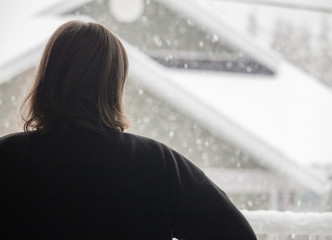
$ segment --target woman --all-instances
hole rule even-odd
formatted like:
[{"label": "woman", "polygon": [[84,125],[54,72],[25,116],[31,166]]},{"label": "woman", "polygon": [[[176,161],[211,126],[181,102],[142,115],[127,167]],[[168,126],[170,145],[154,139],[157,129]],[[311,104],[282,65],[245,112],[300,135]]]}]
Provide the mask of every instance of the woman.
[{"label": "woman", "polygon": [[43,54],[32,90],[25,100],[27,114],[24,127],[25,132],[9,135],[0,139],[0,185],[1,233],[15,239],[169,239],[173,237],[183,239],[236,239],[247,240],[256,239],[255,235],[248,223],[223,192],[205,176],[203,172],[177,152],[156,141],[124,132],[128,125],[123,106],[124,85],[127,77],[128,63],[126,52],[118,38],[100,24],[71,21],[59,27],[50,38]]}]

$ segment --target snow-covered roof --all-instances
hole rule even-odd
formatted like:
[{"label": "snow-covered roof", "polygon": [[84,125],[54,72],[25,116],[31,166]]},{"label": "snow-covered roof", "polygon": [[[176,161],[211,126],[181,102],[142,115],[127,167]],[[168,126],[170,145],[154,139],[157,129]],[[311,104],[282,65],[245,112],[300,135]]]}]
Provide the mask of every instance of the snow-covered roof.
[{"label": "snow-covered roof", "polygon": [[[277,76],[273,78],[253,77],[247,77],[232,74],[189,71],[171,70],[161,66],[150,58],[131,46],[127,44],[125,46],[129,54],[131,65],[130,76],[140,82],[154,94],[189,115],[214,134],[218,135],[250,153],[264,165],[280,173],[285,174],[294,179],[299,183],[318,193],[325,193],[329,188],[325,176],[316,174],[300,157],[304,155],[299,150],[303,147],[302,151],[314,155],[320,145],[320,141],[327,141],[325,135],[331,138],[332,134],[328,128],[322,136],[315,129],[315,118],[307,119],[309,112],[305,111],[306,106],[302,106],[302,101],[307,97],[314,96],[305,96],[310,87],[317,88],[316,83],[310,78],[306,85],[308,89],[299,87],[295,89],[279,81]],[[298,81],[306,81],[306,77],[299,78],[301,72],[285,63],[280,68],[290,68],[283,73],[287,76],[298,78]],[[321,88],[317,90],[320,95],[315,96],[324,100],[331,98],[327,89]],[[321,139],[303,139],[305,134],[313,134]],[[309,104],[309,111],[314,109],[321,100],[317,100],[313,105]],[[317,107],[316,111],[322,116],[322,108]],[[323,147],[326,154],[330,151],[324,147],[329,143],[324,143]],[[303,123],[297,128],[299,118]],[[300,136],[296,135],[300,130],[304,130]],[[307,144],[313,144],[309,150]],[[327,124],[318,121],[318,124]],[[299,100],[293,101],[298,96]],[[291,131],[294,125],[295,131]]]},{"label": "snow-covered roof", "polygon": [[[169,6],[181,12],[216,34],[220,35],[230,43],[245,51],[262,64],[273,67],[276,73],[274,76],[256,76],[229,74],[212,72],[173,70],[171,80],[173,84],[182,89],[198,101],[236,125],[238,129],[242,129],[251,140],[246,141],[242,135],[234,136],[235,131],[229,132],[229,139],[251,152],[260,152],[261,146],[269,148],[281,157],[275,158],[266,153],[262,155],[269,164],[291,175],[293,170],[286,162],[301,166],[310,172],[309,168],[316,164],[332,164],[332,149],[330,145],[332,138],[332,92],[316,80],[283,59],[277,54],[260,43],[257,44],[255,40],[234,31],[215,10],[221,10],[216,8],[217,4],[211,5],[209,1],[182,1],[181,4],[174,0],[166,0]],[[262,146],[253,145],[248,142],[254,142]],[[210,123],[217,123],[210,119]]]},{"label": "snow-covered roof", "polygon": [[[186,0],[180,1],[169,0],[164,2],[175,9],[204,25],[211,31],[224,37],[230,43],[241,49],[259,62],[273,69],[276,74],[272,76],[252,76],[211,72],[174,70],[163,67],[129,44],[125,43],[131,63],[130,73],[136,81],[140,81],[160,97],[184,111],[212,132],[228,139],[235,144],[251,153],[264,164],[295,179],[304,185],[317,192],[325,192],[327,188],[324,176],[318,176],[310,168],[310,164],[317,163],[332,163],[332,148],[328,147],[332,139],[332,93],[309,76],[288,63],[264,46],[257,44],[249,36],[242,36],[222,22],[222,18],[210,13],[214,11],[205,6],[193,4]],[[49,1],[35,0],[30,1],[18,0],[6,0],[0,2],[0,30],[3,37],[0,38],[0,82],[7,80],[35,64],[45,42],[55,28],[72,17],[61,16],[55,13],[67,11],[86,2],[75,0],[70,1],[54,0]],[[11,20],[11,24],[5,23]]]},{"label": "snow-covered roof", "polygon": [[87,1],[79,1],[49,0],[45,1],[41,0],[31,0],[27,1],[23,0],[2,0],[0,3],[0,28],[1,32],[0,45],[0,83],[7,80],[30,67],[37,62],[41,55],[43,46],[49,37],[56,28],[63,23],[74,17],[70,16],[63,16],[51,14],[43,14],[44,11],[53,11],[61,6],[63,8],[68,10]]},{"label": "snow-covered roof", "polygon": [[182,88],[205,104],[252,134],[296,162],[309,167],[315,164],[332,164],[332,95],[331,91],[318,82],[299,70],[285,63],[279,65],[278,74],[273,77],[261,77],[198,71],[172,71],[173,83]]}]

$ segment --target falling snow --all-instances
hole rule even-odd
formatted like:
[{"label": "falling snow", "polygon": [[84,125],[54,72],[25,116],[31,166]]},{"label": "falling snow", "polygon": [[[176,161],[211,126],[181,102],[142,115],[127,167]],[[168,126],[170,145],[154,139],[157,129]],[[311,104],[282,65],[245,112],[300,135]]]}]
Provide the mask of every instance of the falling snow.
[{"label": "falling snow", "polygon": [[[216,135],[213,131],[206,129],[174,105],[161,100],[158,95],[135,80],[134,76],[130,76],[126,88],[126,108],[132,121],[132,127],[129,131],[159,140],[180,152],[196,164],[205,170],[214,169],[224,185],[220,185],[225,189],[232,200],[239,208],[251,210],[264,209],[268,210],[285,209],[294,211],[321,211],[332,210],[331,204],[305,188],[301,185],[275,173],[274,170],[260,164],[264,159],[260,156],[252,156],[242,149],[238,149],[226,139]],[[202,26],[193,19],[181,15],[155,1],[145,0],[144,11],[138,13],[132,23],[118,21],[104,5],[106,1],[94,1],[74,12],[78,15],[86,15],[103,23],[128,43],[134,45],[147,56],[160,61],[170,69],[179,68],[186,72],[196,71],[195,76],[204,73],[201,81],[206,81],[205,75],[206,71],[224,71],[230,74],[234,72],[246,75],[260,74],[260,64],[256,62],[244,51],[233,48],[225,43],[223,36],[216,32],[209,32],[207,28]],[[283,21],[276,25],[275,30],[269,28],[270,35],[274,37],[276,41],[271,41],[270,45],[287,59],[327,84],[331,81],[332,72],[329,65],[331,61],[331,45],[328,40],[332,38],[328,31],[312,35],[313,30],[294,27],[292,22]],[[332,224],[330,215],[309,213],[304,215],[288,212],[256,212],[242,211],[258,233],[265,234],[285,233],[291,239],[300,239],[299,235],[311,233],[322,233],[332,235],[330,228]],[[32,80],[32,72],[26,72],[21,79],[17,77],[0,85],[0,135],[18,130],[17,123],[19,108],[23,100],[22,92],[26,92],[27,83]],[[257,21],[251,16],[247,30],[253,36],[258,37],[265,29],[262,21]],[[234,101],[243,104],[247,100],[238,92]],[[328,15],[324,27],[328,28],[332,24]],[[235,85],[245,78],[234,78]],[[300,44],[307,44],[305,48],[299,48]],[[265,101],[268,96],[258,100]],[[285,33],[285,29],[294,29]],[[222,77],[219,81],[226,81]],[[170,99],[173,94],[169,93]],[[246,80],[253,82],[250,78]],[[290,189],[294,190],[286,193]]]}]

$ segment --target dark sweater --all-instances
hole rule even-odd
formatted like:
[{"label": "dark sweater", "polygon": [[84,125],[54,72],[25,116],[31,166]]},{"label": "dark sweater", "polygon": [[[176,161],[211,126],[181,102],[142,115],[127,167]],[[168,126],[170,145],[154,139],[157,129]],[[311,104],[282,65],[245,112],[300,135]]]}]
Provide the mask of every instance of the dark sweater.
[{"label": "dark sweater", "polygon": [[5,239],[143,239],[168,240],[174,237],[181,239],[200,239],[251,240],[256,238],[249,224],[228,198],[225,193],[207,178],[201,170],[177,152],[162,144],[150,139],[110,129],[104,134],[64,132],[51,132],[44,135],[20,133],[10,135],[0,138],[0,224],[1,236],[11,236]]}]

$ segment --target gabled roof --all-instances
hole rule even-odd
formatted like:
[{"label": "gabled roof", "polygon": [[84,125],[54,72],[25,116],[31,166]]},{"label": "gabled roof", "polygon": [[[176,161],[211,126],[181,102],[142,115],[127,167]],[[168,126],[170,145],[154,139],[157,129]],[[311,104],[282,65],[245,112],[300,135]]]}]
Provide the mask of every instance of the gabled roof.
[{"label": "gabled roof", "polygon": [[[329,145],[332,139],[332,114],[331,110],[332,96],[330,92],[313,79],[285,61],[280,57],[265,47],[261,46],[247,36],[241,36],[229,28],[220,19],[207,8],[185,0],[181,1],[165,0],[164,3],[186,15],[200,24],[205,25],[208,30],[222,36],[231,44],[244,51],[259,62],[276,71],[274,76],[257,77],[242,75],[219,73],[174,70],[165,68],[132,46],[124,42],[130,59],[130,74],[134,80],[142,82],[151,92],[185,112],[213,133],[227,139],[234,144],[250,153],[263,164],[275,170],[292,178],[301,184],[318,193],[324,193],[329,189],[325,177],[316,175],[307,164],[319,161],[331,162],[332,150]],[[0,26],[2,34],[5,38],[0,38],[0,82],[7,80],[35,64],[45,42],[55,28],[72,17],[48,15],[49,10],[56,13],[67,11],[87,1],[63,1],[57,0],[47,1],[37,0],[29,1],[30,6],[36,6],[32,3],[39,3],[38,9],[25,9],[24,16],[20,16],[19,4],[28,4],[23,0],[5,2],[7,7],[0,7],[1,17],[5,11],[9,15],[16,15],[16,21],[8,27],[4,23]],[[8,8],[8,4],[13,4],[12,8]],[[41,16],[35,15],[43,11]]]},{"label": "gabled roof", "polygon": [[[214,134],[226,139],[255,157],[261,164],[293,179],[300,184],[318,193],[324,193],[329,190],[325,176],[318,175],[302,162],[298,150],[304,145],[303,151],[314,151],[318,148],[309,149],[303,136],[297,136],[295,132],[290,130],[298,118],[309,123],[307,127],[315,131],[315,122],[301,117],[301,113],[293,117],[292,109],[296,109],[301,100],[288,103],[289,94],[284,95],[283,90],[291,94],[293,89],[279,85],[277,78],[267,80],[224,74],[181,71],[170,70],[158,64],[131,46],[126,45],[131,60],[131,69],[130,73],[135,80],[140,82],[154,94],[186,113]],[[308,139],[309,143],[318,144],[318,139]],[[292,142],[302,139],[301,143]],[[296,145],[296,150],[289,149]],[[290,108],[283,109],[288,104]],[[298,129],[302,129],[302,123]],[[320,138],[320,141],[328,140]],[[278,121],[284,118],[283,122]],[[285,137],[290,136],[291,140]],[[287,129],[282,128],[287,125]],[[296,90],[301,93],[301,90]]]},{"label": "gabled roof", "polygon": [[23,0],[5,0],[0,2],[0,27],[1,31],[0,48],[0,83],[9,79],[21,72],[31,67],[37,62],[41,55],[45,43],[56,28],[63,23],[73,18],[72,16],[63,16],[51,14],[43,14],[43,12],[61,8],[68,11],[87,1],[85,0],[74,0],[70,1],[58,0],[31,0],[27,1]]}]

